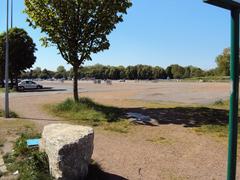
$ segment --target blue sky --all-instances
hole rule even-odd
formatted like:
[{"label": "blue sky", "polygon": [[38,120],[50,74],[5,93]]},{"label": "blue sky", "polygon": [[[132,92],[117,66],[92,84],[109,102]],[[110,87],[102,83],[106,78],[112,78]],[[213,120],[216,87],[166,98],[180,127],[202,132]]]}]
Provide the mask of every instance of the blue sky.
[{"label": "blue sky", "polygon": [[[133,65],[140,64],[157,65],[165,68],[171,64],[179,64],[183,66],[192,65],[207,69],[216,67],[215,61],[215,57],[222,52],[225,47],[229,47],[230,41],[230,12],[204,3],[200,0],[133,0],[133,6],[129,9],[128,13],[124,18],[124,22],[119,24],[109,37],[111,45],[110,49],[93,56],[93,61],[85,63],[85,65],[90,65],[98,63],[106,65]],[[24,28],[34,40],[37,45],[38,50],[36,54],[37,60],[34,66],[54,70],[60,65],[64,65],[67,69],[70,68],[61,57],[55,47],[45,48],[41,46],[39,39],[42,35],[39,30],[35,30],[28,26],[26,22],[26,15],[22,13],[24,6],[24,0],[14,0],[14,26]],[[6,27],[6,0],[0,0],[0,32],[5,31]]]}]

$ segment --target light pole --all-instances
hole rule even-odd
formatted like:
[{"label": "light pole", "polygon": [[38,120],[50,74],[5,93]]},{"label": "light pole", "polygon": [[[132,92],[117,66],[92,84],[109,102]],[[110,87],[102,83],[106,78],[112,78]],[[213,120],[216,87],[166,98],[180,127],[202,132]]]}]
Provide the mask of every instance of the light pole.
[{"label": "light pole", "polygon": [[237,154],[237,150],[238,128],[238,115],[239,81],[239,20],[240,4],[240,0],[204,0],[204,2],[223,8],[227,9],[231,11],[231,51],[230,64],[231,86],[230,104],[229,119],[229,132],[228,155],[228,161],[227,176],[227,180],[235,180],[236,178],[236,170]]},{"label": "light pole", "polygon": [[11,0],[11,28],[13,28],[13,0]]},{"label": "light pole", "polygon": [[4,111],[5,109],[5,115],[4,113],[5,118],[9,118],[9,95],[8,93],[9,89],[8,85],[8,81],[9,77],[8,79],[9,74],[8,69],[9,69],[8,65],[9,67],[9,49],[8,32],[8,22],[9,16],[8,18],[9,14],[8,12],[9,10],[9,0],[7,0],[7,11],[6,28],[6,51],[5,56],[6,54],[5,61],[5,107]]}]

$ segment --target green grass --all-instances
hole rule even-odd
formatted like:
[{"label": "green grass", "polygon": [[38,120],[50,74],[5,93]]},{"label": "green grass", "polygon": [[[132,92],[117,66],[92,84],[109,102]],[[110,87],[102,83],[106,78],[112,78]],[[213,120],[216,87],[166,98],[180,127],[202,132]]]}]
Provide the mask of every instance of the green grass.
[{"label": "green grass", "polygon": [[155,137],[146,139],[146,141],[156,144],[172,144],[172,142],[168,139],[164,137],[158,136],[159,137]]},{"label": "green grass", "polygon": [[[201,126],[197,128],[195,128],[195,131],[202,134],[209,134],[213,136],[223,138],[227,138],[228,136],[228,125],[227,123],[225,124],[206,124]],[[228,111],[229,109],[229,100],[225,100],[219,99],[220,100],[216,100],[213,104],[208,105],[209,108],[213,108],[217,110],[217,109],[226,110]],[[238,129],[240,129],[240,123],[239,121]],[[240,131],[238,131],[238,135],[240,138]],[[240,141],[237,142],[240,143]],[[240,110],[239,113],[240,115]]]},{"label": "green grass", "polygon": [[[16,113],[11,111],[9,114],[10,118],[18,118],[19,117]],[[4,115],[4,111],[2,110],[0,110],[0,117],[3,117]]]},{"label": "green grass", "polygon": [[124,113],[122,109],[115,107],[102,105],[102,104],[95,103],[95,102],[88,98],[80,98],[79,102],[76,102],[70,99],[68,99],[65,101],[61,103],[54,105],[47,105],[46,108],[49,111],[53,114],[57,116],[65,118],[66,120],[77,124],[95,126],[103,126],[105,130],[113,131],[117,132],[124,133],[128,132],[130,123],[125,120],[124,119]]},{"label": "green grass", "polygon": [[[5,88],[0,88],[0,93],[4,93],[5,92]],[[9,93],[14,92],[15,92],[17,91],[13,89],[9,89]]]},{"label": "green grass", "polygon": [[28,179],[37,180],[43,179],[46,180],[52,179],[50,175],[48,163],[48,159],[46,154],[42,152],[39,152],[37,148],[28,148],[26,142],[27,138],[34,138],[39,137],[39,135],[32,132],[23,134],[18,139],[15,144],[14,147],[14,151],[11,153],[6,154],[3,158],[7,166],[7,169],[11,172],[19,171],[19,179],[22,180]]},{"label": "green grass", "polygon": [[204,82],[227,82],[231,79],[230,78],[229,76],[206,76],[204,77],[198,77],[183,79],[183,81],[197,81],[202,80]]},{"label": "green grass", "polygon": [[11,140],[16,138],[21,134],[25,132],[27,132],[32,131],[35,127],[33,123],[28,121],[19,119],[17,120],[13,119],[9,120],[0,119],[0,147],[4,146],[5,142],[9,140],[7,139],[11,139]]},{"label": "green grass", "polygon": [[196,128],[195,131],[201,134],[203,133],[204,134],[208,134],[218,137],[227,137],[228,135],[228,129],[227,125],[203,125],[203,126]]},{"label": "green grass", "polygon": [[[18,179],[21,180],[53,180],[54,178],[50,175],[48,158],[47,154],[43,152],[39,152],[38,148],[28,148],[26,142],[27,139],[32,138],[38,138],[41,136],[32,132],[28,132],[23,134],[17,139],[17,140],[14,146],[14,151],[5,155],[3,158],[8,170],[11,174],[12,173],[18,170],[19,171],[19,175]],[[88,168],[88,173],[86,177],[83,179],[88,180],[102,180],[109,179],[109,174],[103,171],[101,167],[98,163],[93,160],[91,160],[91,161]]]}]

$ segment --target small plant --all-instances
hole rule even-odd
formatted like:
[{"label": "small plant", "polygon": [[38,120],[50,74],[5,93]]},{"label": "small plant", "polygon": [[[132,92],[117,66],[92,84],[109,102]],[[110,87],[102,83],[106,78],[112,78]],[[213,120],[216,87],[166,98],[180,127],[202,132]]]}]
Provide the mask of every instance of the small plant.
[{"label": "small plant", "polygon": [[224,105],[224,101],[221,99],[217,100],[214,102],[214,105]]},{"label": "small plant", "polygon": [[48,180],[52,179],[49,172],[48,159],[46,154],[42,152],[39,152],[37,148],[28,148],[26,142],[27,138],[33,138],[39,137],[39,135],[27,134],[22,134],[20,138],[16,141],[13,152],[5,155],[4,160],[7,165],[8,170],[11,172],[19,171],[19,179],[22,180],[28,179],[35,180],[39,180],[41,179]]},{"label": "small plant", "polygon": [[126,120],[122,120],[124,121],[115,122],[106,124],[104,127],[104,131],[105,130],[121,133],[128,133],[130,129],[130,122]]}]

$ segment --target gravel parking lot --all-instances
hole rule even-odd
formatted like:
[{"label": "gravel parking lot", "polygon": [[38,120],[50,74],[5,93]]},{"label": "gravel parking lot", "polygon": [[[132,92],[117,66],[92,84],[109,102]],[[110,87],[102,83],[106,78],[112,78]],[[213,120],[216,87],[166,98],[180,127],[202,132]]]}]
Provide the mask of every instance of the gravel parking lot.
[{"label": "gravel parking lot", "polygon": [[[160,102],[158,101],[172,102],[189,103],[187,104],[196,103],[203,104],[207,103],[211,103],[217,100],[229,98],[229,90],[230,86],[229,83],[219,83],[215,82],[211,83],[189,82],[175,82],[161,81],[156,83],[149,81],[129,81],[125,82],[113,81],[111,85],[107,85],[103,80],[101,84],[94,84],[93,81],[79,81],[79,93],[90,93],[94,95],[101,93],[106,98],[110,97],[119,98],[138,100]],[[45,88],[41,90],[28,91],[21,93],[12,93],[11,96],[12,98],[20,96],[44,96],[50,94],[72,94],[72,81],[66,81],[62,83],[58,81],[39,81],[38,83],[43,85]]]},{"label": "gravel parking lot", "polygon": [[[226,179],[227,144],[225,140],[218,140],[208,135],[199,135],[190,128],[186,128],[182,124],[174,123],[166,123],[157,127],[145,126],[136,126],[133,132],[126,135],[95,130],[94,151],[93,158],[108,172],[129,179],[137,180],[176,179],[197,179],[201,180],[210,179]],[[95,84],[91,81],[79,81],[79,88],[80,96],[85,96],[90,97],[98,102],[126,108],[132,106],[136,107],[136,102],[133,104],[127,102],[132,101],[139,101],[138,106],[144,106],[142,102],[177,102],[181,104],[208,104],[220,99],[229,99],[229,83],[211,83],[189,82],[170,82],[164,81],[155,83],[148,81],[131,81],[123,82],[113,81],[112,85],[103,84]],[[53,117],[42,109],[43,105],[61,102],[67,98],[72,97],[72,81],[66,81],[63,83],[56,81],[39,81],[45,88],[41,90],[36,90],[10,94],[10,106],[12,110],[19,114],[21,118],[31,120],[39,125],[40,129],[46,124],[62,120],[57,117]],[[176,114],[171,114],[171,122],[175,121],[180,117],[175,117]],[[1,94],[0,101],[1,101],[0,108],[3,108],[3,100],[4,94]],[[156,138],[165,140],[162,142],[156,142]],[[238,179],[240,174],[238,169]],[[239,161],[237,166],[240,167]],[[167,112],[159,112],[159,114]]]}]

